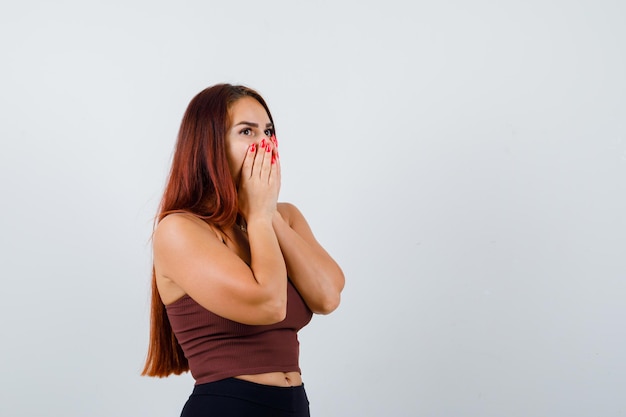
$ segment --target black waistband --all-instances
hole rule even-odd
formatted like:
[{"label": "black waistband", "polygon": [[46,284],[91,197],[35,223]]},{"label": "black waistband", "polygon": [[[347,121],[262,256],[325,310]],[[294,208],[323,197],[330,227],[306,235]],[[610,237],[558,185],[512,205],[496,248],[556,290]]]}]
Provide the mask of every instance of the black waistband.
[{"label": "black waistband", "polygon": [[304,387],[304,385],[288,387],[281,387],[259,384],[235,378],[229,378],[218,381],[196,385],[191,396],[202,395],[208,395],[230,397],[237,398],[267,406],[287,410],[299,409],[304,404],[308,405],[308,401]]}]

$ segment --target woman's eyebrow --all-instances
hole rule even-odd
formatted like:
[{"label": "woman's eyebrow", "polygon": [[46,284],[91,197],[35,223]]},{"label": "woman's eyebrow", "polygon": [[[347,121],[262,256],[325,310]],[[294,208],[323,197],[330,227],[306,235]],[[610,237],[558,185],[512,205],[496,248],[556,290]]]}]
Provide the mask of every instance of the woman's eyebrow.
[{"label": "woman's eyebrow", "polygon": [[[258,128],[259,126],[257,123],[245,121],[242,121],[236,124],[234,126],[245,125],[253,127]],[[266,125],[266,129],[267,128],[273,127],[273,123],[267,123]]]}]

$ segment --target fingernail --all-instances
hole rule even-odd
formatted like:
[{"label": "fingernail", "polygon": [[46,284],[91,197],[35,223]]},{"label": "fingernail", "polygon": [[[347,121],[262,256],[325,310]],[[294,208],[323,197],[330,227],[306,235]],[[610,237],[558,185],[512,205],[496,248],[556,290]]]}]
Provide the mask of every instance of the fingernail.
[{"label": "fingernail", "polygon": [[256,151],[256,143],[255,145],[254,143],[250,145],[250,152],[252,153]]},{"label": "fingernail", "polygon": [[270,144],[267,144],[266,148],[266,152],[271,152],[271,148]]},{"label": "fingernail", "polygon": [[271,138],[276,147],[278,146],[278,142],[276,136],[274,135],[273,134]]},{"label": "fingernail", "polygon": [[261,147],[265,148],[266,144],[266,142],[264,138],[263,138],[260,144]]},{"label": "fingernail", "polygon": [[276,155],[272,155],[271,163],[274,164],[275,164],[276,160]]}]

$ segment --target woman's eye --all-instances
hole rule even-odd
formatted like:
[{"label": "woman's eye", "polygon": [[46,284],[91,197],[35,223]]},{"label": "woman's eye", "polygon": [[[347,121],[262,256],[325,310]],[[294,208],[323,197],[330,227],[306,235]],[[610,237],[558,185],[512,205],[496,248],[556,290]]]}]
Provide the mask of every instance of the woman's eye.
[{"label": "woman's eye", "polygon": [[252,131],[250,128],[246,128],[240,131],[240,133],[244,135],[249,135],[253,132]]},{"label": "woman's eye", "polygon": [[263,132],[268,136],[271,137],[273,135],[274,131],[273,129],[267,129]]}]

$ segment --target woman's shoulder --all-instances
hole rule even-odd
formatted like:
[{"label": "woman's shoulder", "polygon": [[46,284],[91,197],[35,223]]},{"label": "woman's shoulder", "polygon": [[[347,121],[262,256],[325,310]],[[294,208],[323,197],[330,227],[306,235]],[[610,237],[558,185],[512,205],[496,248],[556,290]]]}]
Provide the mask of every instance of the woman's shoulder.
[{"label": "woman's shoulder", "polygon": [[164,232],[173,232],[182,229],[199,227],[202,221],[196,216],[187,212],[176,212],[165,215],[161,220],[159,220],[155,228],[155,234],[159,233],[164,235]]},{"label": "woman's shoulder", "polygon": [[159,221],[154,230],[153,239],[155,243],[160,240],[174,241],[195,236],[208,234],[216,235],[216,232],[212,226],[194,214],[186,212],[175,212],[167,215]]},{"label": "woman's shoulder", "polygon": [[295,204],[288,202],[278,202],[277,204],[277,208],[279,212],[292,213],[300,213],[299,209],[297,208]]},{"label": "woman's shoulder", "polygon": [[277,205],[277,209],[283,218],[288,221],[298,217],[302,217],[302,214],[298,208],[293,204],[289,202],[278,202]]}]

